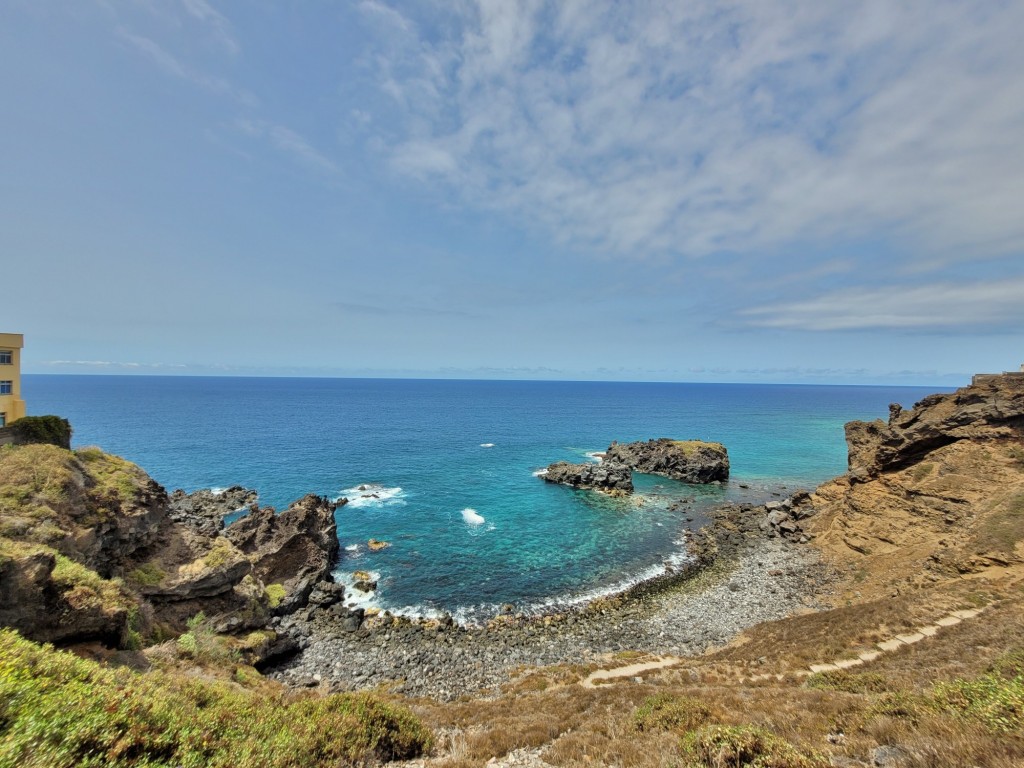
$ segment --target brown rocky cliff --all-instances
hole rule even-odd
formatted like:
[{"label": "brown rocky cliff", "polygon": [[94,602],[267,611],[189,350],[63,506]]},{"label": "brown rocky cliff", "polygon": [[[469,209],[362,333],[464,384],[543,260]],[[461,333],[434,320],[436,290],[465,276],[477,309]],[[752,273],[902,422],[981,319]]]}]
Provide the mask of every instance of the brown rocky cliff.
[{"label": "brown rocky cliff", "polygon": [[804,527],[827,557],[853,576],[848,589],[857,593],[892,592],[989,571],[1011,572],[1024,563],[1020,542],[1024,535],[1024,382],[1016,377],[991,377],[952,393],[928,396],[908,411],[892,405],[889,421],[853,422],[846,425],[850,473],[820,486],[809,500],[818,513]]},{"label": "brown rocky cliff", "polygon": [[31,639],[65,643],[94,638],[113,643],[152,620],[170,630],[182,630],[187,619],[200,612],[210,617],[232,617],[238,629],[262,626],[272,615],[301,607],[318,581],[330,583],[330,569],[338,555],[333,502],[308,495],[278,517],[271,508],[253,511],[252,520],[236,524],[227,536],[219,516],[189,514],[173,507],[165,490],[135,465],[94,448],[71,451],[47,444],[0,448],[0,625],[14,627]]},{"label": "brown rocky cliff", "polygon": [[904,410],[897,405],[890,406],[890,418],[887,424],[880,420],[868,423],[856,421],[846,424],[846,430],[851,474],[858,478],[877,476],[879,472],[896,470],[919,461],[927,454],[941,447],[961,441],[1021,441],[1024,437],[1024,378],[1014,376],[988,377],[953,393],[932,395],[921,400],[911,410]]}]

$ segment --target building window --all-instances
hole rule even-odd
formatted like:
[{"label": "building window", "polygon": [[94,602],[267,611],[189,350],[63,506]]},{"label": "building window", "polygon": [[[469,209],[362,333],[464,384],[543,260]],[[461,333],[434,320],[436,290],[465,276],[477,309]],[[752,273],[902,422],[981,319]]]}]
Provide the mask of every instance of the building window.
[{"label": "building window", "polygon": [[0,412],[0,428],[2,428],[6,426],[6,413],[2,412]]},{"label": "building window", "polygon": [[10,350],[0,350],[0,364],[6,364],[8,365],[13,364],[13,352]]},{"label": "building window", "polygon": [[13,388],[13,383],[10,379],[5,381],[0,381],[0,395],[8,395],[12,394]]}]

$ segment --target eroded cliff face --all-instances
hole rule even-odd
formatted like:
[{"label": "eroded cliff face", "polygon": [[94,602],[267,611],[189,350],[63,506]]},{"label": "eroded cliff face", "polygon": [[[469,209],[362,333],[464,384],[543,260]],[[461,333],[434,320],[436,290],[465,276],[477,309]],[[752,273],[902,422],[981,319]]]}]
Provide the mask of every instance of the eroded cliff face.
[{"label": "eroded cliff face", "polygon": [[929,396],[907,411],[892,405],[888,422],[852,422],[846,425],[850,473],[820,486],[809,500],[818,513],[805,526],[819,548],[837,564],[850,570],[854,579],[850,589],[862,593],[895,591],[985,572],[1002,572],[1013,576],[1024,562],[1024,459],[1024,378],[1008,376],[990,378],[952,393]]},{"label": "eroded cliff face", "polygon": [[190,506],[187,497],[177,493],[173,505],[165,490],[135,465],[92,448],[73,452],[47,444],[0,449],[0,624],[16,628],[31,639],[60,643],[93,638],[116,644],[148,624],[158,623],[177,631],[194,614],[230,617],[235,630],[262,626],[270,617],[302,606],[317,583],[330,580],[330,569],[339,553],[334,514],[337,503],[309,495],[278,515],[272,509],[252,507],[249,515],[225,529],[219,509],[200,498]]}]

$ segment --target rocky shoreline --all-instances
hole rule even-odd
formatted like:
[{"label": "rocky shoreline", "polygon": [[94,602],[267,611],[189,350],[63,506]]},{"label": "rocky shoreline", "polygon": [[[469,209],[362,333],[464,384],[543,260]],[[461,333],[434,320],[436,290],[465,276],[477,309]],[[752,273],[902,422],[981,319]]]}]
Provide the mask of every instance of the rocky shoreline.
[{"label": "rocky shoreline", "polygon": [[724,505],[711,513],[712,524],[690,540],[694,558],[688,566],[641,583],[619,595],[544,616],[501,616],[484,627],[465,627],[450,621],[427,621],[381,616],[355,622],[352,616],[311,609],[273,620],[274,630],[293,636],[303,652],[265,673],[289,685],[341,691],[384,686],[400,694],[451,700],[463,695],[484,693],[509,680],[509,673],[520,667],[590,662],[607,653],[632,650],[661,654],[695,654],[726,643],[747,627],[818,606],[816,599],[828,577],[814,550],[801,544],[802,534],[781,529],[779,522],[793,523],[792,514],[780,521],[778,502],[775,509],[751,505]]}]

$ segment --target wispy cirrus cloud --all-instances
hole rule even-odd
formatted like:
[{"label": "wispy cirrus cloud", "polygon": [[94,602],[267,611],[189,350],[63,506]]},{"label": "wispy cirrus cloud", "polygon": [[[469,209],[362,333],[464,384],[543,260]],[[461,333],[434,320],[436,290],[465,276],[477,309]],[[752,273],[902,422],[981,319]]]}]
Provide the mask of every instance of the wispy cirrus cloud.
[{"label": "wispy cirrus cloud", "polygon": [[334,302],[333,306],[343,312],[357,314],[385,316],[444,316],[468,318],[480,317],[477,314],[460,310],[413,305],[403,301],[398,301],[394,304],[387,306],[361,303],[345,302]]},{"label": "wispy cirrus cloud", "polygon": [[739,312],[743,322],[756,327],[813,331],[890,330],[937,330],[968,333],[999,328],[1024,328],[1024,277],[1010,280],[960,283],[940,283],[906,287],[858,288],[835,291],[807,300],[764,305]]},{"label": "wispy cirrus cloud", "polygon": [[414,10],[368,0],[359,5],[377,41],[371,61],[379,91],[389,102],[399,126],[384,138],[385,153],[398,173],[445,190],[466,205],[494,209],[519,221],[536,222],[577,247],[630,255],[663,253],[699,256],[717,251],[766,252],[794,242],[827,243],[881,235],[904,245],[920,259],[941,263],[1024,251],[1024,221],[1016,203],[1024,194],[1024,154],[1018,150],[1024,124],[1024,49],[1015,39],[1024,19],[1021,4],[890,3],[873,0],[837,5],[803,1],[783,5],[752,2],[616,3],[609,0],[570,2],[464,2],[417,17]]},{"label": "wispy cirrus cloud", "polygon": [[226,79],[210,75],[188,65],[167,51],[151,38],[137,34],[123,26],[117,26],[116,31],[117,36],[159,68],[164,74],[190,82],[212,93],[226,96],[243,105],[254,107],[258,101],[250,92],[235,87]]},{"label": "wispy cirrus cloud", "polygon": [[189,367],[183,364],[126,362],[122,361],[92,360],[51,360],[38,362],[38,365],[48,367],[75,368],[99,370],[137,370],[184,369]]},{"label": "wispy cirrus cloud", "polygon": [[268,140],[276,149],[292,158],[308,168],[333,175],[341,170],[335,162],[315,148],[304,136],[285,126],[261,120],[239,119],[234,123],[240,131],[249,136]]},{"label": "wispy cirrus cloud", "polygon": [[181,0],[183,7],[190,16],[204,25],[211,33],[220,46],[230,54],[235,55],[240,52],[241,47],[234,35],[229,20],[205,0]]}]

